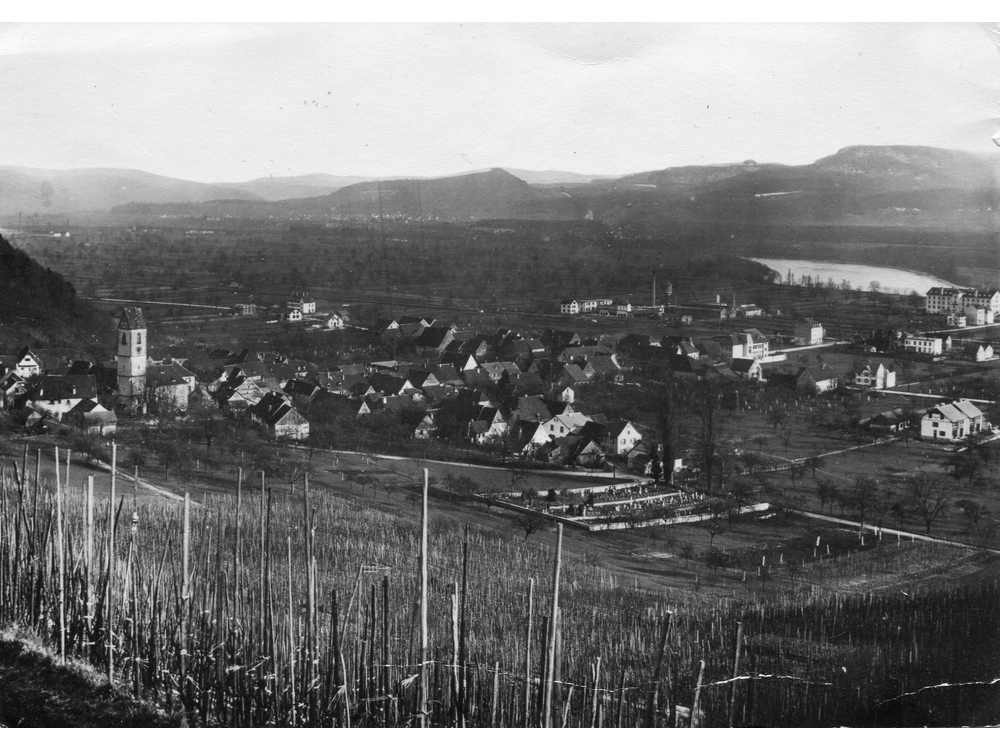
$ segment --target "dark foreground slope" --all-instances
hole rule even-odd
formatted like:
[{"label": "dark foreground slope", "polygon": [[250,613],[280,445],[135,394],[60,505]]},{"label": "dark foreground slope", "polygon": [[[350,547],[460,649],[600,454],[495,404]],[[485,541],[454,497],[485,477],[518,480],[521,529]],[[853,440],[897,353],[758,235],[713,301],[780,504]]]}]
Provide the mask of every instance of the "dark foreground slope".
[{"label": "dark foreground slope", "polygon": [[144,728],[180,726],[180,717],[173,717],[144,701],[136,701],[120,688],[114,688],[93,668],[75,660],[61,666],[58,658],[29,636],[10,630],[0,634],[0,726],[28,728],[99,728],[122,727]]}]

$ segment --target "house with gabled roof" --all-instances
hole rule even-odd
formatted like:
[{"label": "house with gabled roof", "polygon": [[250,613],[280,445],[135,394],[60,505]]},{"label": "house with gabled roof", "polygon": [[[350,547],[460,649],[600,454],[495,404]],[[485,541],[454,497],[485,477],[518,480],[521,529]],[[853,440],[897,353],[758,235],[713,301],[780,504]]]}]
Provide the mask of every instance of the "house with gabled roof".
[{"label": "house with gabled roof", "polygon": [[334,311],[324,317],[323,326],[328,330],[341,330],[345,328],[348,323],[348,318],[345,317],[344,311]]},{"label": "house with gabled roof", "polygon": [[0,376],[12,371],[24,381],[41,373],[41,359],[28,347],[24,347],[12,355],[0,355]]},{"label": "house with gabled roof", "polygon": [[405,377],[399,377],[385,373],[374,373],[368,376],[368,384],[376,391],[384,396],[398,396],[410,391],[416,390]]},{"label": "house with gabled roof", "polygon": [[473,355],[467,353],[454,351],[456,352],[446,352],[441,356],[440,363],[443,365],[451,365],[460,373],[464,371],[473,370],[478,367],[478,363],[476,359]]},{"label": "house with gabled roof", "polygon": [[494,387],[494,382],[486,372],[479,368],[471,370],[466,370],[461,373],[461,376],[465,385],[468,389],[486,391],[492,391]]},{"label": "house with gabled roof", "polygon": [[117,417],[114,411],[107,409],[95,399],[83,399],[67,413],[67,421],[70,421],[86,433],[102,435],[115,434],[117,426]]},{"label": "house with gabled roof", "polygon": [[979,407],[966,399],[940,403],[928,410],[921,419],[921,437],[932,440],[959,441],[971,435],[990,429],[990,425]]},{"label": "house with gabled roof", "polygon": [[414,429],[413,437],[417,439],[428,439],[438,432],[438,428],[435,419],[435,412],[432,410],[428,410],[421,419]]},{"label": "house with gabled roof", "polygon": [[214,397],[220,407],[225,410],[239,411],[257,403],[267,394],[271,392],[280,392],[280,388],[272,381],[258,381],[240,376],[227,382],[216,390]]},{"label": "house with gabled roof", "polygon": [[542,422],[551,418],[552,414],[542,398],[535,396],[522,396],[518,398],[517,405],[512,414],[512,418],[517,420],[531,422]]},{"label": "house with gabled roof", "polygon": [[568,385],[564,386],[557,385],[553,387],[552,396],[556,401],[571,404],[575,401],[575,391],[573,387]]},{"label": "house with gabled roof", "polygon": [[8,408],[14,400],[26,392],[26,382],[15,371],[11,370],[4,374],[0,374],[0,407]]},{"label": "house with gabled roof", "polygon": [[264,426],[275,439],[298,441],[305,440],[309,437],[309,422],[295,410],[288,396],[279,392],[270,392],[256,404],[249,407],[248,411],[253,421]]},{"label": "house with gabled roof", "polygon": [[869,362],[853,372],[853,382],[856,387],[869,388],[877,390],[890,389],[896,387],[896,372],[881,362],[876,364]]},{"label": "house with gabled roof", "polygon": [[282,390],[290,396],[296,403],[308,403],[312,401],[321,390],[317,382],[305,379],[296,378],[292,378],[285,383]]},{"label": "house with gabled roof", "polygon": [[443,385],[460,386],[464,385],[457,369],[453,364],[439,364],[431,370],[439,384]]},{"label": "house with gabled roof", "polygon": [[59,421],[84,399],[96,400],[97,396],[96,378],[92,375],[71,376],[67,375],[44,375],[34,387],[27,394],[29,405],[36,411]]},{"label": "house with gabled roof", "polygon": [[441,383],[432,371],[418,368],[410,367],[406,374],[407,379],[413,388],[424,390],[426,387],[440,386]]},{"label": "house with gabled roof", "polygon": [[520,372],[511,376],[509,381],[511,385],[519,395],[539,395],[546,390],[546,385],[537,372]]},{"label": "house with gabled roof", "polygon": [[421,332],[416,341],[416,345],[419,351],[424,352],[432,351],[441,352],[445,351],[454,340],[456,327],[452,326],[432,326],[424,328]]},{"label": "house with gabled roof", "polygon": [[469,438],[478,444],[483,444],[493,439],[501,438],[507,434],[509,427],[499,408],[487,406],[482,406],[477,414],[469,425]]},{"label": "house with gabled roof", "polygon": [[558,376],[555,381],[559,386],[571,386],[575,387],[588,384],[590,381],[583,369],[579,365],[573,364],[567,364],[562,367],[562,371]]},{"label": "house with gabled roof", "polygon": [[607,450],[616,455],[624,455],[631,451],[642,439],[642,435],[629,420],[616,419],[609,422],[606,426],[605,437]]},{"label": "house with gabled roof", "polygon": [[995,359],[996,357],[993,346],[988,343],[979,345],[974,354],[975,361],[979,362],[983,362]]},{"label": "house with gabled roof", "polygon": [[619,374],[621,369],[614,355],[609,356],[593,356],[588,359],[583,369],[584,374],[591,379],[604,379],[613,378]]},{"label": "house with gabled roof", "polygon": [[548,350],[552,352],[558,352],[572,346],[579,346],[582,342],[580,335],[572,331],[553,329],[546,329],[540,338],[541,342],[545,345]]},{"label": "house with gabled roof", "polygon": [[195,387],[195,376],[180,365],[151,365],[147,367],[145,384],[147,402],[159,409],[166,408],[174,409],[178,411],[186,411],[188,407],[188,400]]},{"label": "house with gabled roof", "polygon": [[428,328],[436,325],[437,322],[435,317],[427,315],[419,316],[407,315],[399,317],[398,322],[401,324],[415,324],[423,328]]},{"label": "house with gabled roof", "polygon": [[769,385],[782,386],[807,392],[820,393],[836,389],[839,383],[839,379],[835,371],[828,365],[824,363],[812,365],[800,365],[792,369],[781,368],[767,373],[766,378]]},{"label": "house with gabled roof", "polygon": [[556,361],[563,363],[570,363],[583,364],[591,358],[598,356],[611,356],[612,352],[610,348],[602,344],[570,346],[561,350],[556,357]]},{"label": "house with gabled roof", "polygon": [[762,380],[762,367],[759,360],[743,358],[736,358],[731,361],[729,366],[732,371],[742,379],[753,381],[758,381]]}]

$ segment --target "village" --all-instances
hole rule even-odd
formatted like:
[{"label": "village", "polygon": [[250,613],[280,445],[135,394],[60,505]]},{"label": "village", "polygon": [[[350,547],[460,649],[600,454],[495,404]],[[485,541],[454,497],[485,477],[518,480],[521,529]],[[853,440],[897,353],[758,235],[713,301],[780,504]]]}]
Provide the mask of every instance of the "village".
[{"label": "village", "polygon": [[[242,420],[272,444],[305,445],[309,449],[414,454],[435,446],[443,459],[590,476],[594,485],[550,493],[472,484],[466,487],[508,507],[582,523],[592,530],[705,518],[706,510],[740,493],[740,513],[781,498],[783,491],[763,479],[748,492],[744,475],[792,477],[826,452],[840,453],[838,441],[856,441],[857,446],[912,437],[964,451],[995,436],[988,414],[996,408],[980,389],[965,393],[962,378],[949,379],[948,362],[989,368],[997,359],[989,343],[956,349],[950,334],[991,325],[1000,307],[1000,292],[932,287],[925,297],[926,312],[942,322],[941,330],[873,334],[841,341],[829,337],[822,322],[810,317],[794,320],[792,336],[767,336],[755,327],[714,335],[599,334],[575,331],[573,323],[587,315],[618,319],[641,318],[675,328],[708,318],[750,323],[762,319],[762,309],[755,304],[672,304],[670,283],[657,305],[655,279],[651,305],[610,298],[564,299],[560,307],[566,326],[539,330],[475,330],[427,315],[381,316],[364,328],[354,325],[349,304],[320,310],[311,293],[296,293],[278,310],[238,303],[231,312],[238,317],[265,315],[315,336],[341,335],[370,342],[368,349],[406,353],[407,359],[371,359],[346,363],[314,362],[250,345],[239,350],[163,346],[138,307],[117,308],[110,316],[109,349],[114,336],[115,356],[102,361],[52,357],[28,348],[0,357],[0,403],[27,434],[68,429],[102,443],[114,438],[121,423],[183,424],[198,419]],[[675,413],[667,426],[655,392],[661,385],[688,399],[704,392],[736,413],[756,414],[764,434],[737,427],[707,451],[699,444],[702,414]],[[800,430],[815,432],[818,414],[825,410],[830,444],[805,450],[810,437],[793,435],[792,412],[803,411]],[[615,394],[635,394],[624,408]]]}]

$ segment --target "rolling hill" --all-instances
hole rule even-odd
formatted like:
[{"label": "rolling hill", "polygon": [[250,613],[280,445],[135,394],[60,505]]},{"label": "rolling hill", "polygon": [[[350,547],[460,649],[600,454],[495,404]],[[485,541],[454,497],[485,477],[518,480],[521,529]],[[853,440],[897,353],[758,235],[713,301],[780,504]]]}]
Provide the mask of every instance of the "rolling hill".
[{"label": "rolling hill", "polygon": [[261,200],[255,193],[233,187],[219,186],[161,176],[137,170],[117,169],[84,169],[58,170],[3,166],[0,170],[0,215],[29,214],[44,214],[103,211],[128,202],[198,202],[223,199]]},{"label": "rolling hill", "polygon": [[366,179],[320,174],[254,180],[242,183],[205,185],[121,170],[79,170],[58,174],[37,170],[0,171],[0,213],[48,205],[45,210],[105,210],[114,204],[117,215],[222,216],[232,218],[326,221],[332,219],[385,217],[447,221],[470,221],[494,219],[545,220],[578,220],[588,217],[613,225],[624,224],[655,233],[675,224],[758,227],[797,226],[909,227],[992,234],[998,230],[1000,157],[918,146],[850,146],[805,166],[747,162],[730,164],[674,167],[610,179],[570,173],[493,170],[429,179]]}]

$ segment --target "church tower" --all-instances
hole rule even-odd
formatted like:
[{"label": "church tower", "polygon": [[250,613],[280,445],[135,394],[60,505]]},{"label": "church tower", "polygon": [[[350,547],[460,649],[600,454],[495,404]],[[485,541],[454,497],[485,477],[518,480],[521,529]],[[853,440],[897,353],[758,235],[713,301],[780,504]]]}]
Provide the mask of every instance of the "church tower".
[{"label": "church tower", "polygon": [[137,307],[125,307],[120,316],[116,332],[117,340],[117,384],[118,394],[117,403],[131,411],[140,411],[145,398],[147,350],[146,345],[146,328],[141,309]]}]

